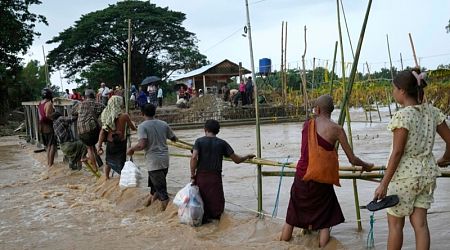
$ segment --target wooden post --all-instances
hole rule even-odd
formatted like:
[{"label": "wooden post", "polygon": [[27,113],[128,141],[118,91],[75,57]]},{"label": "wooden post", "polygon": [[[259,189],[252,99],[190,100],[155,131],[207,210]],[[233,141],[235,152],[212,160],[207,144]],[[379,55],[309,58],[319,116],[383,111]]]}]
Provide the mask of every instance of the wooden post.
[{"label": "wooden post", "polygon": [[205,95],[207,93],[206,90],[206,77],[207,76],[203,75],[203,94]]}]

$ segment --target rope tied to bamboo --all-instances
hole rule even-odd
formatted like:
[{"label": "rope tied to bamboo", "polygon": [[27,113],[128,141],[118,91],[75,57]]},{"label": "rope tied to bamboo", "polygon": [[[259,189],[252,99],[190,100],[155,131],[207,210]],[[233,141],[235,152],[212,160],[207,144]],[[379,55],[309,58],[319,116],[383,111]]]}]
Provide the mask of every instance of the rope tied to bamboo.
[{"label": "rope tied to bamboo", "polygon": [[277,193],[277,196],[276,196],[274,208],[272,213],[272,217],[277,217],[278,208],[279,202],[280,191],[281,187],[282,179],[284,173],[284,169],[286,165],[287,165],[289,161],[290,156],[289,154],[282,166],[279,181]]},{"label": "rope tied to bamboo", "polygon": [[370,216],[370,229],[367,237],[366,248],[374,248],[374,223],[375,221],[374,216],[374,212],[372,212],[372,214]]}]

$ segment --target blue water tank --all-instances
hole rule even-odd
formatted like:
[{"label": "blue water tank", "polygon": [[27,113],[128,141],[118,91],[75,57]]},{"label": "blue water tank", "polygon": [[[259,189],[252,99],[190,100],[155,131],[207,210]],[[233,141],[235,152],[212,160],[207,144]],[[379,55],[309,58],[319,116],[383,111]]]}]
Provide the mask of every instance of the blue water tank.
[{"label": "blue water tank", "polygon": [[270,73],[271,73],[271,59],[267,58],[263,58],[259,60],[259,73],[262,74],[266,75]]}]

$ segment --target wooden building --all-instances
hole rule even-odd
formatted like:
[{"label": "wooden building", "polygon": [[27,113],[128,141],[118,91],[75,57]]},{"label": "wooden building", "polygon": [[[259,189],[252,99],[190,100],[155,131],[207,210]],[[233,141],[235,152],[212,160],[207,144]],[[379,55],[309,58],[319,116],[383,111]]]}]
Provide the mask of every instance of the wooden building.
[{"label": "wooden building", "polygon": [[175,78],[174,81],[179,83],[183,83],[197,90],[202,89],[204,93],[217,94],[218,92],[225,83],[231,82],[231,78],[251,73],[252,72],[248,70],[235,63],[226,59],[221,62],[214,64],[204,66],[200,68],[186,73]]}]

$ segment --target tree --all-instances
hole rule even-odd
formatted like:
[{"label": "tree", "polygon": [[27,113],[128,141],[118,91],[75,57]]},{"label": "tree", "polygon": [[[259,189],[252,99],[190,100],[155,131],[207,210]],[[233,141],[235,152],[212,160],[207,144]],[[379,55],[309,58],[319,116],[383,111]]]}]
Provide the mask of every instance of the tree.
[{"label": "tree", "polygon": [[449,19],[449,23],[446,27],[447,33],[450,33],[450,21]]},{"label": "tree", "polygon": [[41,35],[34,30],[36,23],[41,23],[48,24],[44,16],[32,13],[28,10],[31,5],[36,4],[41,4],[40,0],[2,0],[0,3],[0,123],[5,123],[8,116],[6,114],[10,108],[15,108],[20,105],[22,93],[16,91],[19,84],[18,79],[18,75],[22,68],[20,64],[21,61],[20,54],[25,54],[31,45],[35,36]]},{"label": "tree", "polygon": [[2,27],[0,30],[0,63],[7,67],[17,66],[21,59],[17,58],[19,53],[25,54],[28,49],[32,44],[34,36],[39,36],[40,34],[34,30],[36,23],[41,22],[47,24],[46,18],[44,16],[31,13],[28,9],[30,5],[42,3],[38,0],[6,0],[4,1],[0,1],[0,27]]},{"label": "tree", "polygon": [[176,70],[182,69],[191,70],[207,64],[206,57],[200,54],[196,45],[197,40],[194,34],[186,30],[181,24],[185,19],[185,14],[156,6],[147,2],[132,0],[119,2],[105,9],[90,13],[81,17],[73,26],[66,29],[47,43],[59,43],[58,47],[49,52],[48,60],[49,64],[54,67],[63,67],[67,73],[66,77],[81,77],[93,82],[88,83],[97,85],[101,81],[114,81],[115,84],[123,82],[123,63],[127,61],[128,19],[131,19],[132,36],[131,40],[132,46],[132,69],[131,82],[138,83],[145,77],[149,75],[156,75],[166,77]]}]

